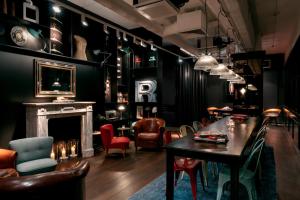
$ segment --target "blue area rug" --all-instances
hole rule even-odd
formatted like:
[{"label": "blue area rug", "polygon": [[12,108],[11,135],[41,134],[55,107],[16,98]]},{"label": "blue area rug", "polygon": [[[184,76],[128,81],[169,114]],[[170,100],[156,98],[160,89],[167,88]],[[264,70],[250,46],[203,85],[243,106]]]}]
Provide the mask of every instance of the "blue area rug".
[{"label": "blue area rug", "polygon": [[[261,181],[257,183],[258,189],[257,188],[258,196],[258,200],[273,200],[277,199],[276,188],[276,173],[275,166],[274,155],[272,147],[265,146],[262,153],[261,162],[262,174]],[[130,200],[161,200],[165,199],[166,175],[165,173],[160,176],[137,192],[128,199]],[[197,199],[206,200],[214,200],[216,199],[218,184],[218,176],[213,177],[210,165],[208,167],[209,171],[208,176],[208,187],[206,187],[206,191],[203,191],[202,186],[199,179],[200,179],[198,174],[197,178]],[[178,184],[174,189],[174,200],[188,200],[192,199],[192,195],[190,183],[189,176],[185,174],[183,178],[178,180]],[[225,189],[222,196],[222,200],[230,199],[230,194],[229,183],[223,187]],[[240,195],[239,199],[247,200],[248,196],[246,190],[241,184],[240,187]],[[221,164],[217,167],[222,168]]]}]

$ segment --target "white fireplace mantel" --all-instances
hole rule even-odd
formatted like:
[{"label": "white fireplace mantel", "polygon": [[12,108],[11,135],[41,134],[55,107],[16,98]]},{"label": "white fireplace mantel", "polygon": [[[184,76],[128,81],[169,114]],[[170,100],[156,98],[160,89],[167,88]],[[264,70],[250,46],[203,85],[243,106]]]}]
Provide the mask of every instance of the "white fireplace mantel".
[{"label": "white fireplace mantel", "polygon": [[90,157],[94,155],[93,142],[93,134],[92,136],[93,128],[93,110],[92,106],[95,102],[76,101],[74,102],[57,102],[35,103],[23,103],[26,107],[26,137],[37,137],[48,136],[48,120],[52,118],[60,118],[74,116],[81,116],[81,141],[82,157]]}]

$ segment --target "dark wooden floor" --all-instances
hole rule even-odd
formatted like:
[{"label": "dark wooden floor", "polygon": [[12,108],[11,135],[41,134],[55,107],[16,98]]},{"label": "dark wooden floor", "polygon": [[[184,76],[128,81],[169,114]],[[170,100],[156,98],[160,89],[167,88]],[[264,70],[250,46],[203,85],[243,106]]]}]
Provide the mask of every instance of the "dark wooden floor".
[{"label": "dark wooden floor", "polygon": [[[121,154],[114,154],[113,156],[105,158],[103,151],[98,153],[97,156],[88,159],[91,165],[90,171],[86,180],[86,186],[87,200],[125,200],[141,188],[163,173],[165,170],[165,153],[163,152],[138,151],[136,154],[132,143],[125,159],[121,158]],[[279,200],[296,200],[300,199],[300,155],[287,131],[287,129],[282,127],[273,127],[269,129],[267,136],[267,143],[274,147],[276,167],[277,183],[277,189]]]}]

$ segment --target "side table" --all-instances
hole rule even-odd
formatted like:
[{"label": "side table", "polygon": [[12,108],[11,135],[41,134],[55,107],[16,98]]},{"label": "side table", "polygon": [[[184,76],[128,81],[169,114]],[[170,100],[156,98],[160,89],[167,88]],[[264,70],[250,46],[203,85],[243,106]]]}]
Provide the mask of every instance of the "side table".
[{"label": "side table", "polygon": [[121,126],[123,127],[118,127],[117,130],[121,132],[121,136],[124,136],[124,131],[129,131],[130,129],[130,127]]}]

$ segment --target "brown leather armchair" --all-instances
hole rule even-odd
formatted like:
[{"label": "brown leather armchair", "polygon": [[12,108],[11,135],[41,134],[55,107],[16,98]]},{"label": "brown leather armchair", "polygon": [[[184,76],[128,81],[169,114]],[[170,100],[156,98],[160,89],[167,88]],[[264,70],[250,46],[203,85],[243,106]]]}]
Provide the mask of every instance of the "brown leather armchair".
[{"label": "brown leather armchair", "polygon": [[16,156],[16,151],[5,149],[0,149],[0,178],[4,178],[14,176],[18,176],[18,173],[15,168]]},{"label": "brown leather armchair", "polygon": [[84,179],[87,174],[89,170],[89,163],[86,161],[77,161],[68,166],[64,166],[54,171],[32,175],[17,177],[11,177],[0,179],[0,193],[1,199],[13,199],[11,200],[24,199],[37,200],[44,199],[48,200],[57,199],[63,199],[82,200],[86,199],[85,196],[85,183]]},{"label": "brown leather armchair", "polygon": [[136,122],[136,123],[133,128],[134,129],[135,137],[135,146],[137,151],[137,147],[151,148],[155,148],[160,149],[163,143],[163,134],[165,130],[165,122],[163,119],[157,118],[145,118]]}]

